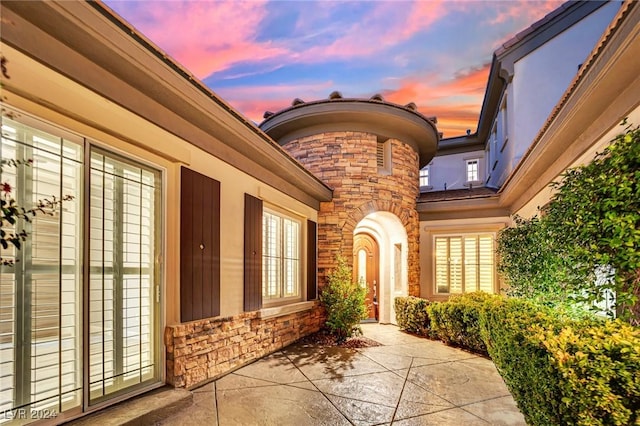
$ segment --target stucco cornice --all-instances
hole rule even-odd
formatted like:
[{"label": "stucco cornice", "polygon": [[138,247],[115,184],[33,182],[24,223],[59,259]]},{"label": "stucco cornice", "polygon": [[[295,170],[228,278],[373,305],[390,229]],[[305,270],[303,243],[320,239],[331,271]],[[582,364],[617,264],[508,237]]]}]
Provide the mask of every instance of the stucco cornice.
[{"label": "stucco cornice", "polygon": [[417,203],[417,210],[421,221],[475,218],[492,217],[509,217],[509,211],[500,205],[498,195],[493,196],[468,199],[459,199],[453,200],[421,202]]},{"label": "stucco cornice", "polygon": [[359,99],[348,99],[341,98],[301,103],[272,115],[260,124],[260,128],[282,145],[294,139],[332,131],[359,131],[376,134],[378,137],[387,139],[391,138],[400,140],[412,146],[420,156],[420,167],[427,165],[436,153],[439,139],[436,125],[428,118],[419,113],[402,106],[382,101]]},{"label": "stucco cornice", "polygon": [[263,132],[218,97],[198,80],[99,2],[12,2],[2,1],[2,41],[68,78],[122,107],[268,184],[285,191],[295,198],[317,208],[320,201],[331,200],[331,190],[290,156]]}]

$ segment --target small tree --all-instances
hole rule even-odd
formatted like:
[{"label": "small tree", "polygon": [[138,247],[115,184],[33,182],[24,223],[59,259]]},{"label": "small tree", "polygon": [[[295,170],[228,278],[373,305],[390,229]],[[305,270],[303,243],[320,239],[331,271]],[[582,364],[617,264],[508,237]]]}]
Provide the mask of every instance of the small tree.
[{"label": "small tree", "polygon": [[353,335],[361,334],[360,321],[366,317],[367,311],[365,302],[366,288],[352,281],[352,269],[348,266],[345,258],[341,256],[336,256],[337,268],[331,271],[328,275],[328,281],[320,295],[320,300],[327,312],[326,326],[332,334],[336,336],[338,343],[342,342]]}]

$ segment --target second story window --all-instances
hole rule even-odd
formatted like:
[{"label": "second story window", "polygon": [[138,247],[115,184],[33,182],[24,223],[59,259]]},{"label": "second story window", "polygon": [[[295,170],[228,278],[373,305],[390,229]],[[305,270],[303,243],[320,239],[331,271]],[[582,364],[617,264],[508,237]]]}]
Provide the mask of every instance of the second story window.
[{"label": "second story window", "polygon": [[419,181],[420,188],[421,187],[429,187],[430,185],[430,166],[427,166],[420,170]]},{"label": "second story window", "polygon": [[479,159],[470,159],[466,161],[466,179],[467,183],[477,182],[480,180],[479,173]]}]

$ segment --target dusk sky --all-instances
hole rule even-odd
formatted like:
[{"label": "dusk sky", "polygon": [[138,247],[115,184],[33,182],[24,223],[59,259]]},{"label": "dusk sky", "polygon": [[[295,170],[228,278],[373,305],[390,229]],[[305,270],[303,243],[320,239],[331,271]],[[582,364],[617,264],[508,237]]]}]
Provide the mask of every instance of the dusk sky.
[{"label": "dusk sky", "polygon": [[431,0],[411,1],[169,1],[123,1],[107,0],[108,5],[250,120],[260,124],[264,111],[278,111],[289,106],[294,97],[309,101],[327,98],[330,93],[337,90],[345,97],[370,97],[379,92],[385,100],[399,104],[416,103],[421,114],[438,117],[438,128],[447,137],[462,135],[468,129],[475,131],[488,76],[492,54],[501,44],[563,3],[555,0],[528,1],[518,0],[486,1]]}]

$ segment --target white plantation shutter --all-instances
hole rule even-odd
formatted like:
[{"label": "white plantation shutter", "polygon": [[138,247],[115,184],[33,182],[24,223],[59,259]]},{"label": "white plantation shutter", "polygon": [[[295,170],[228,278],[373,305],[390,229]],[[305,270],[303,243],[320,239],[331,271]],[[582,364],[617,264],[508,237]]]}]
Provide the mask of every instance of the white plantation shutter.
[{"label": "white plantation shutter", "polygon": [[90,346],[89,350],[91,399],[95,400],[127,387],[142,383],[153,378],[156,361],[154,351],[154,256],[156,217],[157,173],[99,150],[93,150],[91,156],[91,205],[90,254]]},{"label": "white plantation shutter", "polygon": [[493,293],[495,289],[494,243],[493,235],[466,235],[462,236],[435,236],[435,287],[436,293],[443,294],[454,294],[470,292],[481,290],[487,292]]},{"label": "white plantation shutter", "polygon": [[[4,227],[7,233],[23,229],[30,234],[20,250],[2,250],[2,258],[13,258],[18,262],[12,267],[2,266],[0,277],[0,412],[22,408],[28,418],[32,411],[47,410],[57,412],[81,405],[81,284],[81,250],[80,237],[82,190],[82,145],[71,135],[60,137],[2,117],[2,140],[0,156],[3,160],[34,160],[31,166],[3,166],[1,180],[12,185],[12,195],[21,207],[32,207],[41,199],[61,199],[62,195],[71,195],[75,199],[64,202],[52,215],[38,214],[31,223],[20,219],[15,226]],[[0,418],[0,423],[11,420]]]}]

